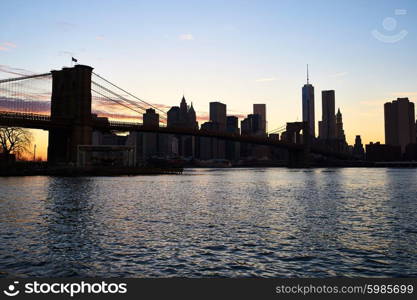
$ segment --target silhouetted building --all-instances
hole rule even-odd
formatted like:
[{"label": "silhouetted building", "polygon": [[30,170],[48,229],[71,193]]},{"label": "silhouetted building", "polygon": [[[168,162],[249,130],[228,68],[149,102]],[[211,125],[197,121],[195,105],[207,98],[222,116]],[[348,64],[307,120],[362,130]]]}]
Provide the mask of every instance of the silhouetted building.
[{"label": "silhouetted building", "polygon": [[198,123],[196,120],[196,113],[193,107],[192,103],[188,106],[184,96],[183,96],[181,100],[180,106],[175,106],[171,107],[167,114],[167,126],[170,127],[184,128],[193,129],[198,129]]},{"label": "silhouetted building", "polygon": [[314,90],[314,86],[309,83],[308,65],[307,68],[307,83],[303,86],[302,91],[302,109],[303,121],[308,123],[310,128],[310,135],[314,137],[315,137],[315,107]]},{"label": "silhouetted building", "polygon": [[336,116],[336,137],[337,139],[345,141],[346,139],[343,127],[343,122],[342,115],[339,108],[337,113]]},{"label": "silhouetted building", "polygon": [[[258,114],[249,114],[245,119],[241,121],[241,136],[266,136],[266,132],[262,131],[262,116]],[[241,143],[241,156],[251,159],[263,159],[270,155],[270,148],[266,146],[254,145],[255,144]]]},{"label": "silhouetted building", "polygon": [[361,140],[361,136],[356,134],[355,143],[352,150],[352,154],[356,157],[361,158],[359,159],[364,159],[365,156],[363,155],[365,154],[363,145]]},{"label": "silhouetted building", "polygon": [[244,136],[251,136],[259,134],[261,125],[261,116],[257,114],[249,114],[245,119],[241,121],[241,135]]},{"label": "silhouetted building", "polygon": [[265,135],[266,133],[266,126],[267,122],[266,117],[266,104],[253,104],[253,114],[259,115],[260,116],[258,134],[261,135]]},{"label": "silhouetted building", "polygon": [[143,125],[147,127],[159,127],[159,114],[156,113],[154,109],[150,108],[148,109],[146,109],[146,113],[143,114]]},{"label": "silhouetted building", "polygon": [[274,134],[269,134],[269,138],[275,140],[279,140],[280,138],[280,137],[279,133],[272,133]]},{"label": "silhouetted building", "polygon": [[180,109],[178,106],[174,106],[170,108],[167,113],[167,127],[175,127],[179,125],[180,121]]},{"label": "silhouetted building", "polygon": [[94,167],[98,166],[103,167],[134,167],[136,163],[135,147],[122,145],[77,145],[77,167]]},{"label": "silhouetted building", "polygon": [[416,143],[416,135],[415,112],[414,103],[410,102],[408,98],[399,98],[391,102],[387,102],[384,106],[385,128],[385,142],[387,145],[400,146],[403,154],[407,145],[411,143],[411,144]]},{"label": "silhouetted building", "polygon": [[[196,113],[194,109],[192,104],[188,105],[184,96],[183,96],[179,107],[177,106],[172,107],[167,113],[167,127],[172,127],[198,130],[198,123],[196,119]],[[167,139],[168,149],[177,149],[179,155],[185,157],[194,157],[196,150],[196,139],[194,136],[176,135],[178,136],[169,135]]]},{"label": "silhouetted building", "polygon": [[219,127],[219,131],[225,131],[226,129],[226,104],[225,104],[218,102],[210,102],[210,121],[218,123]]},{"label": "silhouetted building", "polygon": [[191,129],[192,126],[194,129],[198,129],[198,124],[195,110],[194,109],[192,101],[191,104],[188,110],[188,123]]},{"label": "silhouetted building", "polygon": [[319,124],[319,138],[325,140],[332,139],[336,138],[336,134],[335,101],[335,90],[329,90],[327,91],[322,91],[322,120]]},{"label": "silhouetted building", "polygon": [[239,134],[238,119],[238,117],[234,116],[227,116],[226,127],[227,132],[237,134]]},{"label": "silhouetted building", "polygon": [[344,132],[343,123],[342,112],[341,114],[340,109],[338,109],[338,111],[336,115],[336,146],[335,150],[339,152],[349,152],[349,148],[347,143],[346,141],[346,137]]},{"label": "silhouetted building", "polygon": [[417,159],[417,144],[408,144],[406,147],[404,157],[405,160],[412,161],[416,161]]},{"label": "silhouetted building", "polygon": [[402,157],[401,154],[401,147],[399,146],[388,145],[380,144],[379,142],[375,143],[371,143],[367,145],[366,146],[366,160],[371,161],[400,161]]},{"label": "silhouetted building", "polygon": [[92,145],[119,145],[121,146],[126,144],[126,141],[127,137],[123,135],[117,135],[113,133],[107,133],[99,131],[93,131],[92,136]]},{"label": "silhouetted building", "polygon": [[[238,142],[230,141],[226,141],[225,144],[226,150],[225,155],[226,159],[230,160],[231,161],[236,161],[240,159],[240,143]],[[227,116],[227,124],[226,128],[227,132],[235,134],[239,134],[240,133],[238,125],[238,117],[234,116]]]},{"label": "silhouetted building", "polygon": [[[225,141],[217,138],[207,137],[199,137],[199,157],[201,160],[220,159],[225,159]],[[201,125],[201,130],[203,131],[216,132],[220,131],[220,124],[216,122],[206,122]]]}]

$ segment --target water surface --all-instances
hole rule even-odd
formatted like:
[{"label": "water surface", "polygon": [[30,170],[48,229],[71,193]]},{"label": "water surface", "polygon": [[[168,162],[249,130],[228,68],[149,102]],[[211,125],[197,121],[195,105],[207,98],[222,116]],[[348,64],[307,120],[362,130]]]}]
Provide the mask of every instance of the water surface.
[{"label": "water surface", "polygon": [[304,169],[266,168],[262,169],[191,169],[180,175],[116,177],[18,177],[0,178],[0,277],[20,276],[61,277],[75,276],[134,277],[328,277],[336,276],[363,277],[378,277],[417,276],[417,169]]}]

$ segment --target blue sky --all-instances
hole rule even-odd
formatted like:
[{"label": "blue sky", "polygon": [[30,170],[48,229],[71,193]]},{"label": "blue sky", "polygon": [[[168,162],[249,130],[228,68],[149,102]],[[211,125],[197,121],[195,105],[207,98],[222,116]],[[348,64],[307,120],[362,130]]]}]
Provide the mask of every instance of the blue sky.
[{"label": "blue sky", "polygon": [[[96,72],[149,101],[171,105],[178,104],[183,92],[199,112],[208,112],[208,101],[221,101],[227,104],[230,111],[247,113],[251,111],[252,103],[267,103],[269,129],[301,118],[301,88],[305,81],[305,65],[310,63],[311,81],[316,90],[316,120],[321,120],[321,90],[336,89],[336,105],[342,109],[348,141],[353,142],[355,134],[361,134],[366,142],[379,140],[383,141],[383,103],[399,96],[407,96],[416,103],[417,97],[417,1],[225,1],[15,1],[2,1],[0,13],[0,65],[26,69],[37,72],[43,72],[69,65],[71,56],[77,57],[80,63],[93,66]],[[376,30],[387,36],[394,36],[403,30],[407,31],[406,37],[394,43],[386,43],[374,37],[371,30]],[[402,14],[395,15],[395,9],[403,9]]]}]

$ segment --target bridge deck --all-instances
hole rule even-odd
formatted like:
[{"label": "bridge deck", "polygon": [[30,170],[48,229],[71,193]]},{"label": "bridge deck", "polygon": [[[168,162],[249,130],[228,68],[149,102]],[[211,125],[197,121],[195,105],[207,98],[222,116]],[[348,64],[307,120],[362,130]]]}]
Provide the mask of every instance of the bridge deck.
[{"label": "bridge deck", "polygon": [[[149,132],[179,135],[187,135],[201,137],[209,137],[232,141],[277,147],[295,151],[303,151],[305,145],[289,143],[269,138],[252,136],[242,136],[238,134],[234,134],[225,132],[214,132],[210,131],[171,127],[148,127],[144,126],[140,123],[132,123],[96,120],[91,120],[91,127],[97,130],[104,131],[109,131],[130,132],[134,131],[141,132]],[[67,128],[71,127],[71,120],[52,120],[50,116],[30,113],[0,112],[0,126],[6,126],[48,130],[52,128]],[[341,159],[352,159],[352,156],[347,154],[329,151],[315,146],[311,146],[310,152],[327,156],[331,156]]]}]

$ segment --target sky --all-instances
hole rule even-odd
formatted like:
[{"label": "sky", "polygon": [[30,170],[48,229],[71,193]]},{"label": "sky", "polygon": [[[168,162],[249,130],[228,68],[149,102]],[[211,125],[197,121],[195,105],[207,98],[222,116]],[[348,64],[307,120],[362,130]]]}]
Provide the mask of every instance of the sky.
[{"label": "sky", "polygon": [[[41,73],[71,65],[72,55],[79,63],[94,66],[94,71],[143,99],[156,104],[178,105],[183,93],[188,101],[192,101],[197,114],[208,113],[210,100],[226,103],[229,114],[251,114],[253,103],[266,103],[268,127],[271,130],[293,121],[302,121],[301,89],[306,80],[306,64],[310,64],[310,81],[315,87],[316,122],[321,120],[321,91],[333,89],[336,95],[336,109],[340,107],[348,143],[353,144],[356,135],[361,135],[364,143],[371,141],[384,141],[383,103],[405,96],[417,103],[417,1],[383,1],[379,0],[361,1],[318,0],[236,1],[102,1],[16,0],[1,1],[0,20],[0,65]],[[36,132],[36,144],[46,144],[46,132]],[[45,155],[46,147],[38,147],[39,155]],[[2,78],[11,76],[0,72]]]}]

